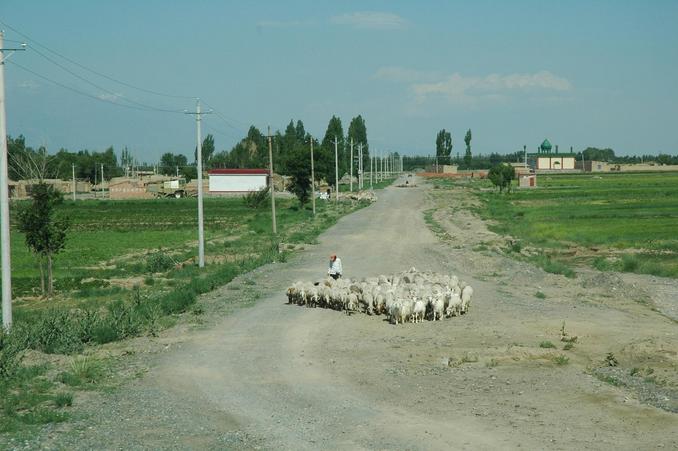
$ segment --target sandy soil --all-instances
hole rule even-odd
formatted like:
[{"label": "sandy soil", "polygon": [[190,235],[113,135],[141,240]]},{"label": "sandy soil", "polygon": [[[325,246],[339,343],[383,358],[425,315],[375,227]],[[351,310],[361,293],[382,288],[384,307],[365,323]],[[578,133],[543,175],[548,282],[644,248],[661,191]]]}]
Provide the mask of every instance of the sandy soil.
[{"label": "sandy soil", "polygon": [[[314,245],[283,264],[268,265],[234,282],[261,292],[261,298],[254,306],[224,317],[215,314],[205,327],[195,330],[183,329],[157,341],[165,344],[161,352],[141,353],[148,374],[87,408],[82,421],[45,431],[31,447],[82,449],[448,449],[678,449],[677,383],[678,363],[677,323],[655,307],[651,279],[635,278],[632,284],[615,275],[582,269],[575,280],[553,275],[490,250],[504,245],[506,239],[495,235],[465,208],[475,200],[465,189],[433,190],[423,180],[416,180],[417,188],[384,190],[377,203],[342,219]],[[361,277],[401,271],[415,265],[416,269],[455,273],[475,288],[476,295],[469,314],[443,321],[391,326],[381,318],[287,305],[283,289],[294,280],[322,278],[327,256],[334,251],[342,257],[346,277]],[[225,309],[245,294],[237,285],[214,292],[208,301]],[[423,211],[435,207],[434,218],[446,229],[443,240],[432,233],[423,221]],[[563,322],[568,336],[578,336],[574,348],[566,352],[560,339]],[[619,364],[611,368],[605,359],[612,352]],[[598,377],[613,377],[624,385],[604,382]],[[558,349],[540,348],[542,341],[551,341]],[[570,360],[559,366],[553,358],[563,355]],[[537,290],[545,294],[544,300],[535,297]]]}]

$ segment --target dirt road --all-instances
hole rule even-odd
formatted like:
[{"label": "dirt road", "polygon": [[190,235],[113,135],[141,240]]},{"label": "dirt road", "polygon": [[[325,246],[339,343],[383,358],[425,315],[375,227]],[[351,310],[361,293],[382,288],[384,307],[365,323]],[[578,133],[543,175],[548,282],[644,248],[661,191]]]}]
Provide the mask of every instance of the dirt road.
[{"label": "dirt road", "polygon": [[[186,341],[155,358],[147,375],[110,399],[107,409],[70,434],[54,434],[44,442],[54,447],[142,449],[423,449],[678,449],[678,415],[653,406],[633,390],[608,384],[591,375],[610,351],[618,357],[620,369],[639,356],[658,372],[676,370],[676,325],[622,288],[614,290],[596,274],[583,274],[575,280],[547,274],[531,266],[490,252],[473,251],[478,244],[498,239],[463,207],[474,200],[459,191],[437,196],[420,180],[418,188],[387,188],[376,204],[343,219],[320,239],[320,244],[299,254],[286,263],[267,266],[250,276],[264,295],[253,308],[244,309],[186,337]],[[455,273],[476,289],[471,312],[459,318],[394,327],[380,318],[286,305],[283,289],[294,280],[322,278],[328,254],[335,252],[342,258],[346,277],[361,277],[401,271],[410,268]],[[446,241],[442,241],[424,224],[423,211],[444,202],[452,208],[438,210],[433,217],[446,229]],[[563,351],[560,332],[564,321],[567,332],[579,338],[573,350]],[[677,401],[670,390],[662,395],[670,409]],[[224,303],[240,291],[220,291]],[[549,340],[557,349],[539,347]],[[544,292],[545,300],[534,297],[536,291]]]}]

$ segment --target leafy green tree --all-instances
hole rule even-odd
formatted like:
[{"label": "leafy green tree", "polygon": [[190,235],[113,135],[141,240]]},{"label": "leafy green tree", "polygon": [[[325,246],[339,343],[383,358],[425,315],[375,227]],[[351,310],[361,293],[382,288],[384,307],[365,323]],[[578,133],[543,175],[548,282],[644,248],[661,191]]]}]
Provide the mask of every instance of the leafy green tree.
[{"label": "leafy green tree", "polygon": [[593,147],[587,147],[583,152],[584,159],[588,161],[598,161],[613,162],[615,159],[615,154],[613,150],[609,148],[601,149]]},{"label": "leafy green tree", "polygon": [[51,296],[53,292],[53,256],[59,253],[65,247],[67,230],[70,224],[69,218],[57,212],[57,207],[63,203],[63,195],[51,186],[41,182],[31,187],[31,201],[20,209],[18,213],[19,230],[25,234],[25,240],[28,247],[37,257],[41,276],[41,288],[42,294]]},{"label": "leafy green tree", "polygon": [[[215,151],[215,144],[213,135],[209,134],[203,139],[201,148],[202,158],[204,167],[207,167]],[[198,162],[197,161],[197,146],[194,151],[194,161]]]},{"label": "leafy green tree", "polygon": [[488,173],[488,177],[493,184],[495,186],[499,188],[500,193],[506,189],[510,193],[512,180],[516,179],[515,174],[515,168],[509,164],[505,163],[501,163],[497,165],[492,167]]},{"label": "leafy green tree", "polygon": [[444,161],[447,161],[451,153],[453,146],[452,140],[451,133],[443,129],[438,132],[436,139],[436,156],[439,157],[444,158]]},{"label": "leafy green tree", "polygon": [[464,140],[466,145],[466,150],[464,158],[464,162],[466,167],[469,168],[472,166],[472,159],[471,146],[472,134],[471,129],[467,129],[469,130],[466,132]]},{"label": "leafy green tree", "polygon": [[169,152],[162,154],[160,162],[159,172],[166,175],[176,175],[178,167],[180,175],[183,170],[188,164],[186,156],[182,154],[175,154]]},{"label": "leafy green tree", "polygon": [[306,133],[303,122],[299,119],[296,124],[295,129],[296,141],[299,142],[303,142],[306,136]]},{"label": "leafy green tree", "polygon": [[[356,146],[362,143],[363,147],[363,168],[369,168],[370,157],[366,126],[365,121],[360,114],[352,119],[349,125],[347,138],[347,142],[350,142],[351,138]],[[357,152],[355,148],[353,152]]]},{"label": "leafy green tree", "polygon": [[319,177],[325,179],[331,185],[337,187],[337,182],[335,175],[335,151],[334,142],[336,137],[338,143],[337,145],[339,178],[345,173],[348,166],[345,157],[345,143],[342,124],[340,118],[333,115],[329,122],[325,135],[318,153],[318,165],[315,169]]},{"label": "leafy green tree", "polygon": [[291,192],[295,195],[303,206],[310,200],[310,196],[313,195],[312,190],[311,178],[310,155],[303,143],[299,143],[293,150],[291,157],[288,162],[287,173],[291,178],[289,188]]}]

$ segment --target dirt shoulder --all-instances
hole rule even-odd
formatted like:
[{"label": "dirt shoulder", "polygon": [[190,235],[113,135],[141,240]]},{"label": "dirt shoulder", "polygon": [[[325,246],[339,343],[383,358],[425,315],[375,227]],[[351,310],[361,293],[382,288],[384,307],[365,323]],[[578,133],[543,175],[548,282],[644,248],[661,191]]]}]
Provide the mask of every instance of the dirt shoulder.
[{"label": "dirt shoulder", "polygon": [[[474,200],[470,193],[432,190],[420,179],[417,188],[387,188],[376,204],[344,218],[321,237],[320,242],[284,263],[265,266],[212,294],[207,301],[205,324],[174,331],[149,345],[153,351],[141,354],[148,373],[86,408],[81,421],[49,430],[28,447],[79,449],[509,449],[649,449],[678,447],[678,415],[669,411],[676,403],[670,373],[676,374],[678,342],[675,322],[655,311],[643,293],[646,287],[609,284],[599,272],[581,273],[575,280],[553,275],[490,250],[504,239],[490,232],[467,208]],[[456,274],[474,287],[476,294],[469,313],[459,318],[394,327],[380,318],[286,305],[283,289],[294,280],[322,278],[327,256],[334,251],[342,257],[347,277],[364,277],[401,271],[410,267]],[[614,370],[662,388],[667,405],[659,409],[631,384],[612,383],[599,371],[611,352],[617,361]],[[424,222],[424,212],[433,209],[431,218],[445,230],[442,241]],[[561,339],[563,323],[568,337],[578,337],[569,351]],[[226,316],[238,304],[252,306]],[[555,348],[539,347],[549,341]],[[483,242],[487,250],[474,250]]]}]

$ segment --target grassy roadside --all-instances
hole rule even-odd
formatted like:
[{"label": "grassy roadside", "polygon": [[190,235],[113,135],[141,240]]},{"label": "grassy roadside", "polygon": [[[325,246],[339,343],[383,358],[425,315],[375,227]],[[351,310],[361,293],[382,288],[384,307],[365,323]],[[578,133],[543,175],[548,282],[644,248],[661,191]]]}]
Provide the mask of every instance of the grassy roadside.
[{"label": "grassy roadside", "polygon": [[[72,403],[77,402],[82,391],[109,386],[102,382],[115,370],[105,362],[79,355],[88,354],[98,345],[141,335],[153,335],[175,323],[179,314],[187,312],[197,315],[204,313],[197,301],[198,296],[227,283],[237,276],[269,262],[286,260],[288,254],[308,243],[316,242],[318,235],[331,226],[342,216],[370,204],[365,202],[318,203],[316,218],[307,208],[301,209],[295,199],[277,199],[278,237],[270,233],[270,206],[266,204],[256,209],[245,207],[241,199],[207,199],[205,207],[206,219],[206,268],[198,269],[194,261],[195,203],[193,199],[164,201],[106,202],[82,202],[66,206],[75,226],[66,252],[57,261],[57,296],[49,300],[35,298],[32,286],[38,280],[29,255],[20,255],[21,239],[12,251],[18,253],[16,294],[23,295],[15,304],[14,327],[11,335],[0,335],[0,431],[5,438],[22,436],[45,424],[68,420]],[[55,358],[35,358],[53,354]]]},{"label": "grassy roadside", "polygon": [[548,271],[573,276],[572,266],[585,265],[598,269],[650,274],[667,277],[678,277],[678,179],[678,173],[653,173],[649,174],[588,174],[544,175],[538,178],[539,189],[517,190],[509,194],[500,195],[492,190],[488,181],[463,181],[432,179],[435,188],[443,189],[462,185],[469,188],[483,203],[475,212],[489,222],[490,230],[516,238],[506,252],[531,261]]}]

